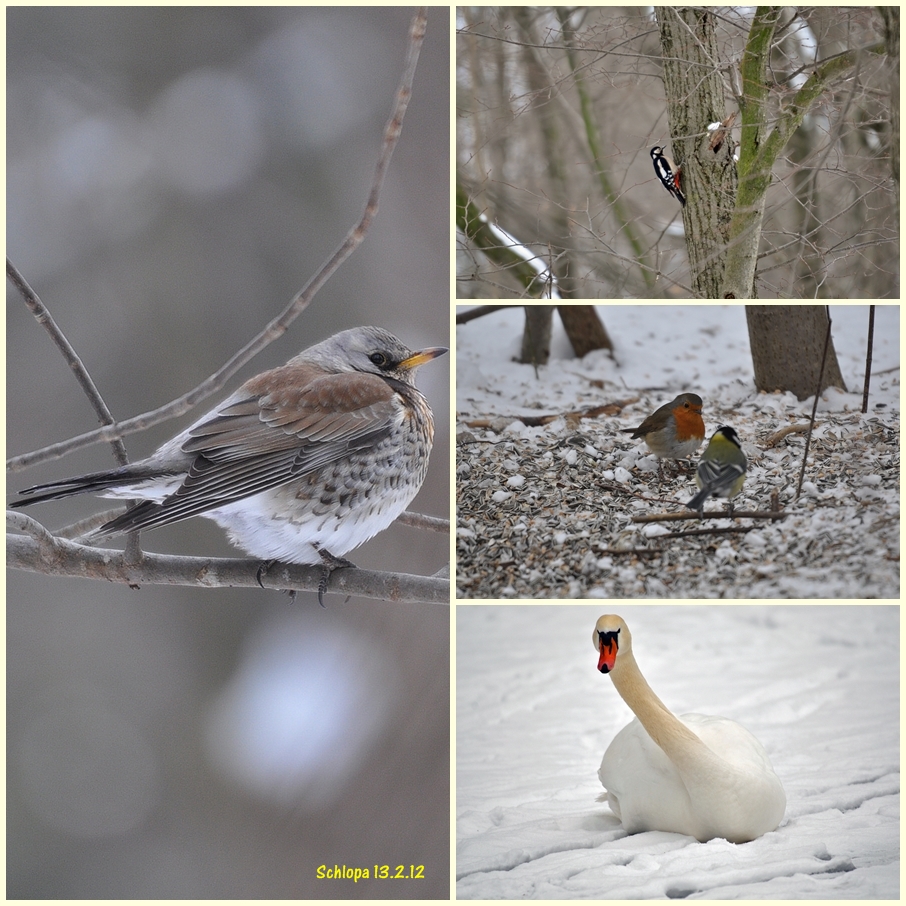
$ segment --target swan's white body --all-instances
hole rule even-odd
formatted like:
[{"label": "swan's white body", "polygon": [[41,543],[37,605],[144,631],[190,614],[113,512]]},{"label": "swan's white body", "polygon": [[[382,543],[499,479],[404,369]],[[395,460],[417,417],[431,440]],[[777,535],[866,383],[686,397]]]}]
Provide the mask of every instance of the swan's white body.
[{"label": "swan's white body", "polygon": [[617,690],[637,717],[618,734],[606,751],[598,775],[607,792],[606,799],[628,833],[657,830],[689,834],[702,842],[719,836],[736,843],[749,841],[777,828],[784,815],[786,800],[784,790],[761,743],[746,729],[729,719],[692,714],[677,718],[660,701],[645,681],[632,654],[630,632],[619,616],[600,617],[592,639],[599,654],[599,670],[609,672]]}]

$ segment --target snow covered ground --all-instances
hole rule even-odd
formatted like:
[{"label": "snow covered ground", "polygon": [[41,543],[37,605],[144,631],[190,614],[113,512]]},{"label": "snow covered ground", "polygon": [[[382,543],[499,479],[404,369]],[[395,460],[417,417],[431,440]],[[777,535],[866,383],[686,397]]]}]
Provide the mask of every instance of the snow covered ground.
[{"label": "snow covered ground", "polygon": [[[794,500],[805,436],[792,433],[773,445],[768,438],[787,427],[807,423],[813,400],[755,392],[744,307],[721,305],[676,306],[603,305],[596,308],[616,345],[614,355],[598,351],[576,360],[556,314],[550,363],[537,369],[516,363],[525,314],[518,305],[457,327],[457,598],[530,598],[899,598],[900,496],[899,306],[877,306],[869,412],[860,413],[868,315],[868,306],[831,306],[834,343],[848,393],[830,390],[821,395],[801,498]],[[734,528],[752,528],[747,534],[689,536],[698,524],[681,522],[641,525],[630,522],[631,516],[681,511],[696,489],[692,472],[658,482],[655,457],[619,429],[637,426],[648,414],[684,390],[701,394],[707,436],[724,423],[737,429],[750,463],[745,488],[735,502],[739,509],[765,509],[776,491],[788,517],[780,522],[736,520]],[[526,426],[517,416],[559,415],[612,403],[612,413],[586,419],[558,418],[543,426]],[[626,549],[656,549],[657,554],[626,553]],[[707,522],[707,529],[730,526],[722,520]],[[705,509],[723,509],[723,502],[711,501]],[[686,537],[664,537],[673,531],[686,531]]]},{"label": "snow covered ground", "polygon": [[[866,899],[899,897],[899,607],[895,605],[630,605],[597,603],[581,605],[458,605],[457,610],[457,896],[470,899],[625,899],[678,897],[720,899]],[[607,805],[595,801],[601,789],[596,773],[606,746],[632,716],[607,677],[599,673],[591,636],[597,617],[609,611],[623,616],[632,631],[635,658],[654,691],[675,713],[697,711],[733,718],[762,741],[787,792],[786,816],[778,830],[741,846],[657,831],[627,836]]]}]

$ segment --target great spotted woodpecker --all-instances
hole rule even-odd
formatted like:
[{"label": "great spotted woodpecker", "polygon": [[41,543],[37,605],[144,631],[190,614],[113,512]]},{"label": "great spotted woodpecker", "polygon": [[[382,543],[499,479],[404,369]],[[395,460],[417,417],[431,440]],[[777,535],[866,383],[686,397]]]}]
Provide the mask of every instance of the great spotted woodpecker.
[{"label": "great spotted woodpecker", "polygon": [[680,188],[680,176],[681,168],[677,168],[674,163],[661,147],[655,145],[650,152],[655,172],[661,183],[668,192],[679,200],[683,207],[686,203],[686,199]]}]

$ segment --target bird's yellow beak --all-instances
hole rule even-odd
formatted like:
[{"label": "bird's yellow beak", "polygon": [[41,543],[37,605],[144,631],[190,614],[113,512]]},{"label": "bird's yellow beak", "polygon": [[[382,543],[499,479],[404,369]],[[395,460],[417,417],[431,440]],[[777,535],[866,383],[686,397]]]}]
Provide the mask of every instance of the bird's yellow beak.
[{"label": "bird's yellow beak", "polygon": [[430,347],[414,353],[410,356],[399,363],[399,367],[406,370],[412,370],[432,360],[445,354],[449,351],[447,347]]}]

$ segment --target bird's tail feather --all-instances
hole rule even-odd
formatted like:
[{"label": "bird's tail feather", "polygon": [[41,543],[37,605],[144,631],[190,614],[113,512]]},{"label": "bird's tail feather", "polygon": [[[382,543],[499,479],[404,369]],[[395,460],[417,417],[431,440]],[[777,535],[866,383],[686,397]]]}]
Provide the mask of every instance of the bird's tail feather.
[{"label": "bird's tail feather", "polygon": [[19,491],[23,498],[9,503],[10,508],[19,508],[33,504],[88,493],[101,493],[112,489],[140,485],[141,482],[163,477],[166,473],[162,472],[153,473],[146,469],[138,469],[134,466],[130,465],[115,469],[38,485]]}]

